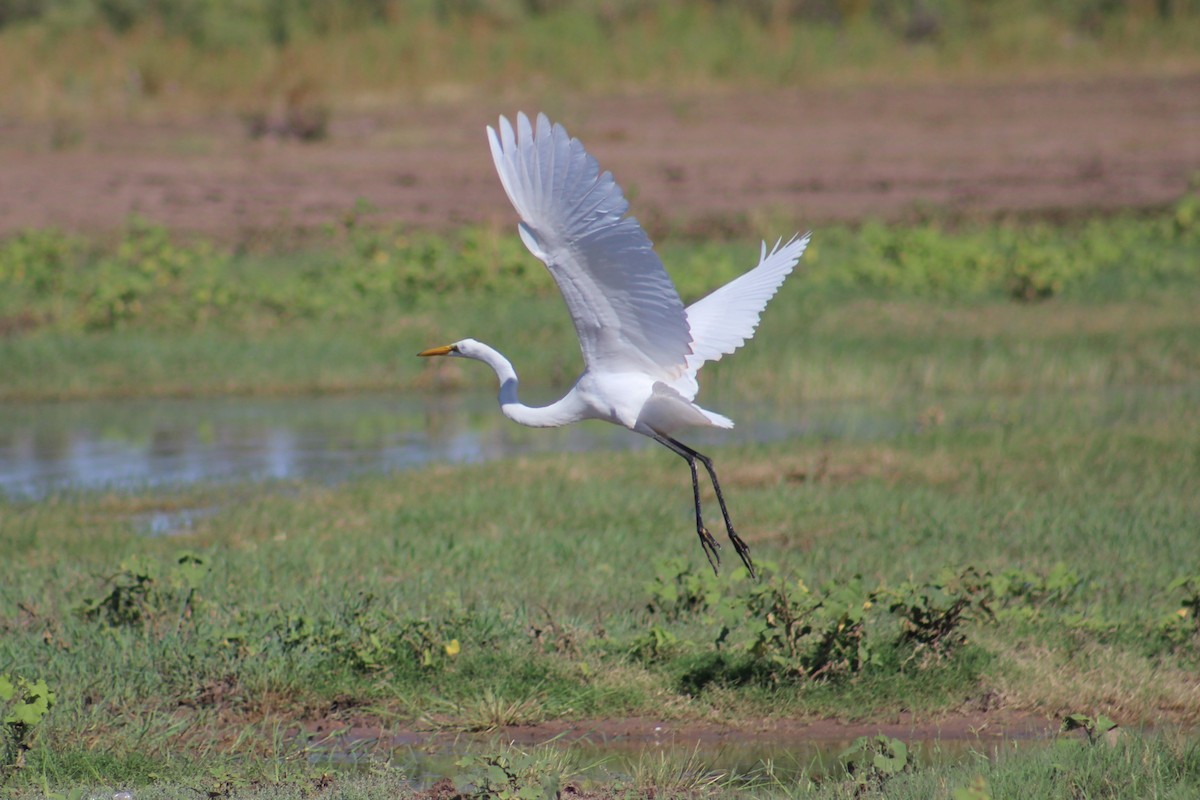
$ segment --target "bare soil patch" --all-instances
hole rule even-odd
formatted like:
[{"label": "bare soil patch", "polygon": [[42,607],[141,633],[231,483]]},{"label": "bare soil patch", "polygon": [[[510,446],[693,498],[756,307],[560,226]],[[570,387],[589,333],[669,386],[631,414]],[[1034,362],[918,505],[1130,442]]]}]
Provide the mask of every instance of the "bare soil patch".
[{"label": "bare soil patch", "polygon": [[[674,229],[709,235],[742,232],[770,220],[786,230],[867,218],[902,220],[933,213],[968,217],[1006,214],[1069,215],[1092,211],[1163,206],[1180,196],[1200,169],[1200,75],[1007,85],[821,89],[559,98],[549,104],[552,118],[565,123],[628,191],[636,215],[654,231]],[[491,101],[397,108],[386,113],[334,111],[329,138],[317,144],[271,138],[252,140],[236,116],[150,125],[116,122],[83,123],[66,150],[52,127],[0,119],[0,234],[26,227],[54,226],[87,232],[111,230],[135,213],[175,229],[234,239],[293,232],[338,220],[362,199],[377,209],[373,218],[441,229],[469,222],[511,224],[513,216],[493,171],[482,128],[500,114],[543,107],[533,98],[523,102]]]}]

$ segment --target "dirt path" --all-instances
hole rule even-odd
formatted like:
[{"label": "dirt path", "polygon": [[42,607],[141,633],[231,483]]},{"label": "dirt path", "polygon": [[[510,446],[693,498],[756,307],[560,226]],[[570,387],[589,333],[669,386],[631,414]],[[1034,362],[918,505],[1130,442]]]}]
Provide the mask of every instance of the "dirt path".
[{"label": "dirt path", "polygon": [[[1180,196],[1200,169],[1200,75],[1180,78],[1137,78],[982,87],[883,88],[560,99],[548,109],[614,173],[633,199],[634,213],[654,230],[673,225],[707,233],[740,229],[762,215],[785,221],[787,229],[868,217],[899,219],[930,211],[969,215],[1015,212],[1046,213],[1163,205]],[[539,106],[532,102],[404,108],[389,114],[336,114],[328,141],[312,144],[273,140],[251,141],[234,117],[186,125],[105,124],[81,128],[71,149],[53,151],[49,127],[0,122],[0,233],[29,226],[57,226],[79,230],[109,230],[134,212],[176,228],[232,237],[311,226],[337,219],[362,198],[378,209],[379,218],[442,228],[466,221],[513,221],[494,173],[481,129],[499,113]]]}]

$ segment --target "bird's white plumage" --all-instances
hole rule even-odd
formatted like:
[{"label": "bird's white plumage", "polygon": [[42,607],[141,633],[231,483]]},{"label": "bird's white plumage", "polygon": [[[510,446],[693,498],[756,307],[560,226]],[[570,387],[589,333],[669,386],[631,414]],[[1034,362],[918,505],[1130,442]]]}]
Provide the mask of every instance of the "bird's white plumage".
[{"label": "bird's white plumage", "polygon": [[698,392],[697,373],[705,362],[718,360],[723,356],[734,352],[753,336],[763,310],[802,256],[811,236],[807,234],[802,237],[794,237],[784,245],[779,240],[768,254],[765,241],[762,245],[759,265],[686,308],[686,317],[692,339],[692,353],[686,358],[687,371],[672,384],[686,399],[693,400]]},{"label": "bird's white plumage", "polygon": [[576,329],[587,369],[615,372],[636,371],[670,382],[684,375],[692,348],[684,305],[645,233],[633,217],[624,217],[629,205],[609,172],[601,173],[597,162],[559,125],[552,125],[543,113],[538,115],[536,133],[525,114],[518,114],[516,131],[504,116],[499,119],[499,132],[489,126],[488,135],[495,164],[506,193],[521,218],[520,235],[530,251],[547,265],[563,296]]},{"label": "bird's white plumage", "polygon": [[686,309],[644,231],[633,217],[625,217],[629,205],[612,177],[561,127],[539,114],[535,128],[524,114],[518,114],[516,129],[502,116],[497,129],[487,128],[492,155],[504,189],[520,217],[519,234],[530,251],[547,265],[563,296],[576,329],[586,368],[565,397],[544,407],[531,407],[518,401],[518,377],[511,363],[494,348],[470,338],[421,352],[420,356],[457,356],[481,361],[492,368],[500,383],[499,400],[502,413],[516,423],[534,427],[555,427],[587,419],[605,420],[648,436],[687,460],[691,471],[697,535],[714,571],[719,564],[716,541],[703,523],[697,467],[699,461],[710,477],[731,543],[752,577],[755,573],[748,546],[734,531],[711,459],[670,436],[671,432],[686,426],[732,427],[732,420],[696,405],[697,373],[703,364],[735,351],[753,335],[764,307],[803,254],[810,237],[794,238],[768,252],[764,242],[758,266]]}]

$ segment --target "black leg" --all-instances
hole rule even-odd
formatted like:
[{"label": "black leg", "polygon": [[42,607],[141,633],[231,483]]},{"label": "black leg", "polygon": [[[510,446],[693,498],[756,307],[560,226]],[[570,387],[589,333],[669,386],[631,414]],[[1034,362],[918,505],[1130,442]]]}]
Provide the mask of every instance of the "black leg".
[{"label": "black leg", "polygon": [[715,574],[719,574],[719,566],[720,560],[718,550],[720,546],[703,524],[698,482],[698,475],[695,463],[695,455],[677,442],[669,438],[654,434],[653,438],[687,461],[691,472],[694,497],[696,526],[698,535],[703,549]]},{"label": "black leg", "polygon": [[719,562],[719,557],[716,552],[718,545],[702,523],[697,471],[695,465],[696,460],[701,461],[709,475],[713,485],[727,530],[730,539],[752,578],[757,576],[747,545],[736,533],[728,512],[714,467],[710,458],[696,451],[671,437],[655,434],[653,438],[688,461],[692,476],[698,534],[712,566],[716,572]]},{"label": "black leg", "polygon": [[714,467],[710,458],[693,450],[694,456],[702,462],[711,479],[723,518],[727,528],[728,535],[736,550],[752,578],[756,577],[755,569],[751,559],[748,546],[735,531],[724,499]]}]

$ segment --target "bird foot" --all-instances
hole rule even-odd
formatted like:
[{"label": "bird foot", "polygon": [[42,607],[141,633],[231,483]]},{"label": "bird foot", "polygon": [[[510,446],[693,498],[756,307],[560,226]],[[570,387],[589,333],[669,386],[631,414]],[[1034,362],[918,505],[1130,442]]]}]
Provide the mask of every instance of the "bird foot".
[{"label": "bird foot", "polygon": [[756,571],[751,558],[748,545],[738,536],[734,530],[730,526],[728,533],[730,540],[752,579],[757,579]]},{"label": "bird foot", "polygon": [[719,575],[719,569],[720,559],[718,551],[721,546],[707,529],[702,525],[698,527],[697,532],[701,542],[702,547],[709,562],[715,573]]}]

